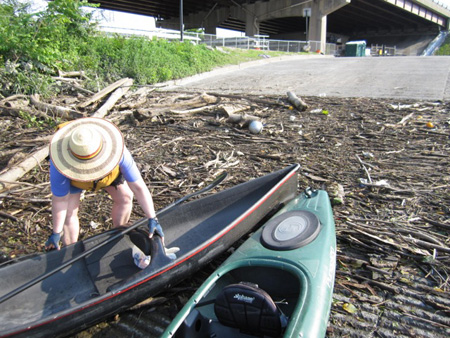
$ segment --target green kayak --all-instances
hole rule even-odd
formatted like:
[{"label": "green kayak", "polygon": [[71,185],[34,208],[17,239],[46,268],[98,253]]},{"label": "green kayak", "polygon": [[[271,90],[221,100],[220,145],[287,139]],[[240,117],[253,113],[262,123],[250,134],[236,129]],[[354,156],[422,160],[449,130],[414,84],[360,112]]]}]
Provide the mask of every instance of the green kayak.
[{"label": "green kayak", "polygon": [[325,336],[329,317],[335,276],[336,256],[336,237],[334,220],[328,194],[322,190],[306,190],[288,203],[236,250],[201,286],[186,304],[167,328],[161,337],[293,337],[316,338]]}]

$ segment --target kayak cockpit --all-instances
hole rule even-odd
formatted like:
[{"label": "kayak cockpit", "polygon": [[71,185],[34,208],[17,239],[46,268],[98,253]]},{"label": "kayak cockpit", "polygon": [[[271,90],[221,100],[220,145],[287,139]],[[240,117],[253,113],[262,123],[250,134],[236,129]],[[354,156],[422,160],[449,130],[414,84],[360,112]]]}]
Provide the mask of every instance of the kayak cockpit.
[{"label": "kayak cockpit", "polygon": [[263,265],[259,266],[242,266],[228,272],[216,280],[211,288],[198,302],[175,333],[174,337],[256,337],[277,337],[281,336],[287,324],[288,319],[296,308],[301,292],[301,281],[296,275],[285,269]]}]

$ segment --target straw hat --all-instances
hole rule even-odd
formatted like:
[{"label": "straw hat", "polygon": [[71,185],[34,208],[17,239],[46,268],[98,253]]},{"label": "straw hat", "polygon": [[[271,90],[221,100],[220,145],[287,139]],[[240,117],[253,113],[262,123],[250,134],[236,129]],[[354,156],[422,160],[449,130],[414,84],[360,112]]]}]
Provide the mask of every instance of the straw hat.
[{"label": "straw hat", "polygon": [[124,144],[123,137],[119,129],[113,124],[105,119],[97,118],[81,118],[65,125],[55,133],[50,144],[50,157],[57,170],[70,179],[77,181],[94,181],[104,177],[110,173],[119,163],[123,154]]}]

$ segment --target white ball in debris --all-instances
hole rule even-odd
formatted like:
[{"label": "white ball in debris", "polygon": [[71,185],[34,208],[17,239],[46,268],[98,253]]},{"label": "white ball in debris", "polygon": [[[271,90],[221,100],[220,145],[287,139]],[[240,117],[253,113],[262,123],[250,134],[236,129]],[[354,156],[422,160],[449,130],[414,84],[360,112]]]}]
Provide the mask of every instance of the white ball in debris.
[{"label": "white ball in debris", "polygon": [[251,133],[256,134],[260,133],[261,132],[263,128],[263,124],[259,121],[253,120],[249,125],[249,129]]}]

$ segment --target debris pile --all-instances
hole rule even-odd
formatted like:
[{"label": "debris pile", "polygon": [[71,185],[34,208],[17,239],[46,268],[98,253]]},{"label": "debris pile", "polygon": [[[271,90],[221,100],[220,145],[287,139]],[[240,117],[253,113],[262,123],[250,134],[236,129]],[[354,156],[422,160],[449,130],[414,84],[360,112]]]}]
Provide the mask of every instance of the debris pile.
[{"label": "debris pile", "polygon": [[[3,260],[14,259],[43,250],[43,244],[51,230],[50,195],[48,172],[48,144],[57,122],[82,116],[103,116],[118,125],[152,193],[158,209],[197,189],[225,170],[230,175],[219,189],[223,189],[282,168],[292,163],[300,163],[299,192],[308,187],[327,190],[333,203],[337,232],[338,250],[334,300],[329,323],[328,337],[448,337],[450,333],[450,286],[449,281],[450,251],[449,233],[450,229],[450,122],[449,117],[450,103],[383,100],[359,98],[297,97],[293,92],[284,97],[228,95],[174,91],[145,87],[131,90],[132,80],[126,79],[96,94],[88,93],[77,85],[69,86],[70,91],[47,102],[37,96],[17,96],[0,100],[0,212],[1,254]],[[140,329],[144,335],[157,337],[187,299],[219,262],[212,262],[210,270],[183,282],[170,291],[79,335],[111,336],[111,332],[125,332],[139,320],[153,322],[151,331],[146,324]],[[107,194],[86,192],[80,211],[81,237],[90,236],[111,227],[110,211],[111,202]],[[263,127],[257,134],[248,129],[252,121],[259,121]],[[136,203],[132,218],[136,220],[143,216]]]}]

